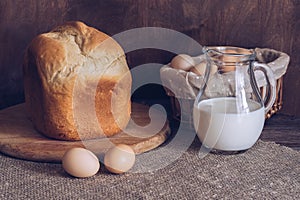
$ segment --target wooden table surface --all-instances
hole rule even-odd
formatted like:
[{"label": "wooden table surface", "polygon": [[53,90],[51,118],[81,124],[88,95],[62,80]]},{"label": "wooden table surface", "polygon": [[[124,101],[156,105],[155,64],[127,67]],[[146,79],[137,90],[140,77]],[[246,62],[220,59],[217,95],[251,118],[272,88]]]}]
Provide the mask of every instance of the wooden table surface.
[{"label": "wooden table surface", "polygon": [[270,119],[266,120],[264,128],[261,136],[261,140],[266,141],[273,141],[277,143],[294,149],[300,151],[300,118],[294,118],[289,116],[283,115],[278,113],[271,117]]},{"label": "wooden table surface", "polygon": [[[299,117],[297,118],[278,113],[274,115],[271,118],[266,120],[264,128],[262,133],[260,137],[261,140],[266,141],[272,141],[278,144],[286,146],[292,148],[292,149],[300,151],[300,119]],[[153,102],[149,103],[142,100],[136,102],[150,105],[154,103]],[[170,125],[172,130],[174,130],[174,121],[170,120]],[[170,103],[168,102],[164,101],[159,103],[166,106]],[[170,112],[171,111],[167,109],[167,111],[169,111]],[[177,126],[176,124],[175,127]]]},{"label": "wooden table surface", "polygon": [[[268,141],[272,142],[292,148],[292,149],[300,151],[300,117],[294,117],[282,114],[279,112],[271,116],[271,118],[267,119],[265,122],[264,128],[260,138],[263,141]],[[145,104],[150,106],[156,103],[160,104],[165,107],[167,112],[171,113],[170,102],[163,100],[158,101],[140,100],[135,100],[139,103]],[[174,121],[170,115],[169,120],[172,132],[176,131],[178,127],[178,122]]]}]

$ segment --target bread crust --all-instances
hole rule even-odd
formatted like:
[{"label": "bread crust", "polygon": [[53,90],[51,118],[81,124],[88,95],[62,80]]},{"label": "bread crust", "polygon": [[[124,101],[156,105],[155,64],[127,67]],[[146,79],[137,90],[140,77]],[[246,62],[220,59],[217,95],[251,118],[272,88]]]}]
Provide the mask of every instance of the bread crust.
[{"label": "bread crust", "polygon": [[41,34],[32,40],[27,49],[24,59],[24,64],[23,68],[24,76],[24,84],[26,107],[30,117],[36,129],[46,136],[57,139],[68,140],[82,140],[114,135],[125,128],[130,118],[131,106],[130,100],[131,92],[131,76],[126,61],[124,52],[118,43],[108,36],[94,28],[88,26],[81,22],[68,22],[54,29],[48,33]]}]

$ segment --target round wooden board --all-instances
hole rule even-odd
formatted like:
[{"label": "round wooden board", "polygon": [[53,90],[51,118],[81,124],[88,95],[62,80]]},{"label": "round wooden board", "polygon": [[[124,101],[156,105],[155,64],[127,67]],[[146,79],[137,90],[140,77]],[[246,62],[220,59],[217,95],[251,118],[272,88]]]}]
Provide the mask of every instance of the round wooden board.
[{"label": "round wooden board", "polygon": [[[149,117],[149,107],[141,104],[133,103],[132,106],[132,113],[131,115],[134,123],[130,122],[126,129],[122,132],[112,137],[81,141],[64,141],[47,138],[35,130],[31,122],[28,118],[25,112],[25,107],[23,103],[0,111],[0,151],[5,154],[18,158],[34,161],[47,162],[61,162],[61,159],[66,150],[75,147],[83,147],[89,149],[99,156],[105,153],[109,148],[115,144],[123,143],[132,147],[136,154],[139,154],[153,149],[159,146],[167,139],[170,134],[170,130],[169,125],[162,112],[157,109],[151,109],[151,121]],[[161,122],[165,120],[165,124]],[[139,126],[135,126],[136,122]]]}]

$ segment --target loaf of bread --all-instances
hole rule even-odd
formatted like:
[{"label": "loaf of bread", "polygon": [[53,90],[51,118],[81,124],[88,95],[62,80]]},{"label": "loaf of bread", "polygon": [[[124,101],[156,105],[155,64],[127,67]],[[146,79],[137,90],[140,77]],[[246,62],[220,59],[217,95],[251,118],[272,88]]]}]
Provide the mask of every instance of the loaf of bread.
[{"label": "loaf of bread", "polygon": [[131,106],[130,98],[131,96],[131,85],[132,81],[129,69],[126,62],[124,51],[117,42],[107,35],[96,29],[88,26],[81,22],[68,22],[60,26],[55,28],[50,32],[38,35],[29,45],[26,51],[24,61],[24,85],[26,106],[30,117],[36,129],[43,134],[49,137],[64,140],[82,140],[115,135],[121,131],[127,124],[130,118]]}]

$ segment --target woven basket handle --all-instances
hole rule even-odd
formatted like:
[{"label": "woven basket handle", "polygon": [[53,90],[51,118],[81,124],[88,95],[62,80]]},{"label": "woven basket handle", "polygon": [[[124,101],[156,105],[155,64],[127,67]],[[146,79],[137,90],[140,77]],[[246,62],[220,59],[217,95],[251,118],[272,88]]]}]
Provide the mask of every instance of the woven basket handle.
[{"label": "woven basket handle", "polygon": [[273,72],[269,66],[268,65],[256,62],[253,62],[253,69],[254,71],[258,70],[262,71],[265,76],[268,85],[267,89],[269,90],[267,91],[269,94],[269,98],[267,98],[268,102],[264,102],[267,100],[265,99],[263,100],[265,105],[265,113],[267,113],[272,107],[275,101],[276,97],[276,81]]}]

